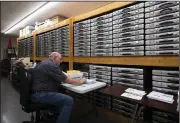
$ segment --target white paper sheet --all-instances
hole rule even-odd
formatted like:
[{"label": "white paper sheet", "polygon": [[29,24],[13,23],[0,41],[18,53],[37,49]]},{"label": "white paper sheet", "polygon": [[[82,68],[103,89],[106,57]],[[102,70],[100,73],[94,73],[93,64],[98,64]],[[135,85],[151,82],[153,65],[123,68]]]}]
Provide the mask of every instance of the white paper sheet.
[{"label": "white paper sheet", "polygon": [[173,95],[161,93],[159,92],[153,91],[147,95],[148,98],[160,101],[172,104],[174,101],[173,97],[175,97]]},{"label": "white paper sheet", "polygon": [[121,95],[121,96],[133,99],[137,100],[141,100],[143,96],[138,96],[130,93],[126,93],[126,92]]},{"label": "white paper sheet", "polygon": [[129,88],[125,90],[125,92],[133,94],[139,96],[144,96],[146,94],[145,91],[143,91],[131,88]]}]

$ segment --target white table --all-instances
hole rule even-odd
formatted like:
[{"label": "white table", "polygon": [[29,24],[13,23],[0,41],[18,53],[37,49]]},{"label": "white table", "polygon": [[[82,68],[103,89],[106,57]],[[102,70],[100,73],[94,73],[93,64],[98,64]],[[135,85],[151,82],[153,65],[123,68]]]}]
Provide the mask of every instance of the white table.
[{"label": "white table", "polygon": [[77,85],[79,86],[65,83],[61,84],[62,87],[68,90],[78,93],[82,94],[95,90],[106,86],[106,83],[101,82],[97,82],[92,84],[87,84]]},{"label": "white table", "polygon": [[[96,90],[106,86],[106,83],[101,82],[97,82],[97,80],[95,83],[91,84],[87,84],[77,85],[79,86],[65,83],[61,84],[61,87],[67,90],[72,91],[76,93],[83,94]],[[92,111],[91,111],[86,114],[86,113],[79,117],[83,117],[92,113],[94,114],[95,112],[96,118],[98,113],[96,106],[96,104],[95,106],[93,102],[92,104],[92,108],[93,107]]]}]

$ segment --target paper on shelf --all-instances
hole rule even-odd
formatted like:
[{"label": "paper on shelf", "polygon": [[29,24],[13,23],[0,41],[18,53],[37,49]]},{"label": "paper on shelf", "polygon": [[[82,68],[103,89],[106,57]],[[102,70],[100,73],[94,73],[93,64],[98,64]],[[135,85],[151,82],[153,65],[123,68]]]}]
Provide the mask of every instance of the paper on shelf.
[{"label": "paper on shelf", "polygon": [[173,97],[175,96],[168,94],[161,93],[159,92],[153,91],[147,95],[148,98],[160,101],[172,104],[174,100]]},{"label": "paper on shelf", "polygon": [[121,95],[121,96],[133,99],[137,100],[141,100],[143,96],[138,96],[130,93],[126,93],[126,92]]},{"label": "paper on shelf", "polygon": [[125,90],[125,92],[133,94],[139,96],[143,96],[147,93],[144,91],[143,91],[131,88],[129,88]]}]

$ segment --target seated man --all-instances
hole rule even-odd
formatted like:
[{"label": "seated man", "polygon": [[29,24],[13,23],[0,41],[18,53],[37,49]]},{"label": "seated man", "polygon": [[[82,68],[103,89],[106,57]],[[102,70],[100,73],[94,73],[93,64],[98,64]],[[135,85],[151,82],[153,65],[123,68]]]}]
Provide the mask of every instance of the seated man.
[{"label": "seated man", "polygon": [[72,110],[73,102],[73,98],[69,96],[59,93],[58,92],[58,88],[61,82],[66,82],[66,83],[78,85],[84,83],[85,81],[85,79],[72,79],[66,76],[61,70],[59,66],[62,61],[62,59],[61,54],[60,54],[57,52],[52,52],[50,55],[48,60],[45,60],[36,65],[36,66],[34,69],[34,75],[32,87],[32,92],[33,92],[31,96],[32,101],[47,104],[51,104],[49,105],[55,106],[61,110],[61,112],[59,112],[59,115],[57,120],[56,123],[68,123],[69,121]]}]

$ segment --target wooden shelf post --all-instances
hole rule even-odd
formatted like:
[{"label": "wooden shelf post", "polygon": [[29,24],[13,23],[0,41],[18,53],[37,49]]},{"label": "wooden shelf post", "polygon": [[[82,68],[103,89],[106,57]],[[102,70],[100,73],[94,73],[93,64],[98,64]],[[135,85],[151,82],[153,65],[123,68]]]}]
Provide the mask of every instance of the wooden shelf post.
[{"label": "wooden shelf post", "polygon": [[33,36],[33,63],[37,62],[36,61],[36,33],[34,33]]},{"label": "wooden shelf post", "polygon": [[74,63],[73,58],[73,42],[74,44],[73,39],[73,18],[70,18],[69,21],[69,70],[73,70],[73,61]]}]

